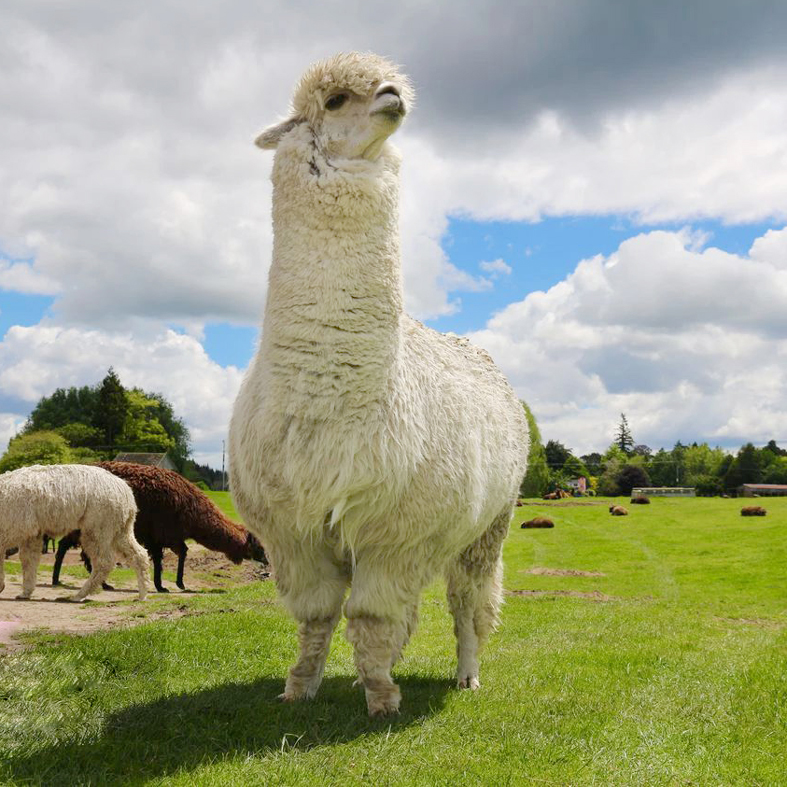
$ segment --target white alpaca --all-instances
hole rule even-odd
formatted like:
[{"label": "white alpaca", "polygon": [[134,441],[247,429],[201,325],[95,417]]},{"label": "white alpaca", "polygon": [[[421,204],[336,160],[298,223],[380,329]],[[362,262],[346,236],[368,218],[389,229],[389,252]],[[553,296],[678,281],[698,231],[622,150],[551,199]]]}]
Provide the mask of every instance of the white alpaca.
[{"label": "white alpaca", "polygon": [[0,475],[0,593],[4,587],[3,562],[6,548],[18,546],[23,570],[23,590],[20,599],[28,599],[34,591],[43,535],[59,538],[76,529],[81,530],[81,543],[92,564],[92,572],[84,585],[70,600],[81,601],[100,587],[113,567],[118,553],[134,567],[137,575],[140,600],[144,599],[147,591],[148,558],[145,551],[134,538],[133,527],[137,511],[133,494],[128,484],[104,469],[81,465],[33,465]]},{"label": "white alpaca", "polygon": [[313,65],[296,87],[291,117],[263,132],[256,144],[276,150],[272,177],[274,246],[261,342],[236,401],[230,429],[230,467],[232,496],[248,527],[260,536],[272,561],[281,598],[300,624],[300,658],[289,674],[282,700],[314,696],[320,684],[331,638],[348,586],[347,631],[371,715],[396,712],[401,696],[389,673],[415,626],[419,594],[438,572],[446,572],[457,641],[459,687],[478,688],[478,648],[496,624],[501,598],[501,551],[524,467],[529,438],[523,408],[490,357],[464,340],[439,334],[403,314],[398,229],[398,153],[385,141],[399,126],[414,97],[409,83],[390,62],[373,55],[347,54]]}]

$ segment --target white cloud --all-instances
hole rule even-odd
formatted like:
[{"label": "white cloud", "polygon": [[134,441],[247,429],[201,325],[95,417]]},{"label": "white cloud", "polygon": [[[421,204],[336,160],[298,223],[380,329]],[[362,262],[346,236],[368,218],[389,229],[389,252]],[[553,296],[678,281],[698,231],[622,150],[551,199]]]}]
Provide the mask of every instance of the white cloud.
[{"label": "white cloud", "polygon": [[[11,327],[0,345],[0,392],[29,404],[30,409],[43,395],[49,395],[58,387],[79,386],[99,382],[113,365],[125,387],[140,387],[148,391],[162,393],[172,404],[177,415],[183,418],[190,430],[195,451],[199,456],[209,452],[213,458],[227,431],[231,409],[242,378],[242,371],[232,366],[222,367],[210,359],[197,339],[168,330],[141,338],[133,335],[41,324],[33,327]],[[16,416],[11,414],[10,420],[0,421],[0,437],[12,434]]]},{"label": "white cloud", "polygon": [[512,272],[512,268],[502,259],[496,259],[492,261],[481,261],[479,264],[480,269],[488,273],[492,273],[492,278],[496,278],[502,275],[510,275]]},{"label": "white cloud", "polygon": [[753,244],[750,256],[739,257],[711,248],[692,251],[690,233],[651,232],[626,240],[614,254],[580,262],[574,272],[547,292],[535,292],[494,316],[483,330],[471,335],[472,340],[487,348],[512,381],[519,395],[531,404],[545,439],[556,438],[583,452],[608,446],[621,411],[627,414],[637,441],[659,446],[679,439],[716,441],[733,446],[747,440],[787,439],[787,265],[787,229],[768,232]]}]

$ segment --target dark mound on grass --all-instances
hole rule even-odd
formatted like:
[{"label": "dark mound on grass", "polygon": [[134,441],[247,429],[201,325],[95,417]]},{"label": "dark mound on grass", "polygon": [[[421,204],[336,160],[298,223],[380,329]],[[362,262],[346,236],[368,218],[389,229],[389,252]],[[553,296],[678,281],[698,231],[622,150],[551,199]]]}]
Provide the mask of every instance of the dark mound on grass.
[{"label": "dark mound on grass", "polygon": [[630,503],[633,504],[650,504],[650,499],[646,496],[640,495],[635,497],[631,498]]},{"label": "dark mound on grass", "polygon": [[525,529],[528,528],[554,528],[555,524],[552,520],[545,517],[536,517],[521,524],[521,528]]},{"label": "dark mound on grass", "polygon": [[741,516],[765,516],[767,512],[765,509],[759,506],[750,506],[748,507],[743,507],[741,510]]}]

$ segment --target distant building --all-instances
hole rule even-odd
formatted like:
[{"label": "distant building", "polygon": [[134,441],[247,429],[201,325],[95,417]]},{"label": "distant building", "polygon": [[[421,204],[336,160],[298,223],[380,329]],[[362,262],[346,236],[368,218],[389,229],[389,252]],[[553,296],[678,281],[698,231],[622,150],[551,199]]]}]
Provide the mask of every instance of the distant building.
[{"label": "distant building", "polygon": [[773,484],[744,484],[737,488],[737,494],[742,497],[775,496],[787,496],[787,485]]},{"label": "distant building", "polygon": [[170,459],[167,453],[119,453],[113,461],[133,463],[152,466],[175,471],[178,470]]},{"label": "distant building", "polygon": [[695,488],[685,487],[644,487],[632,489],[631,497],[639,496],[660,497],[696,497],[696,492]]},{"label": "distant building", "polygon": [[567,485],[574,493],[581,494],[585,494],[587,490],[587,479],[584,477],[579,477],[579,478],[567,481]]}]

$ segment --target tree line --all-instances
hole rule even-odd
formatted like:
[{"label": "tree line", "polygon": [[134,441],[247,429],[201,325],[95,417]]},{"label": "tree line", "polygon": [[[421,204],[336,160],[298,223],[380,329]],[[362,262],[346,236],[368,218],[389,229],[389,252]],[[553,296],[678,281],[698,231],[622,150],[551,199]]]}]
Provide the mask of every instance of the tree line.
[{"label": "tree line", "polygon": [[632,488],[654,486],[683,486],[695,488],[698,495],[706,496],[733,493],[744,483],[787,484],[787,452],[772,440],[759,448],[748,442],[734,455],[719,447],[712,447],[704,442],[685,445],[678,441],[671,450],[661,449],[655,452],[647,445],[635,443],[624,413],[609,448],[603,454],[595,452],[578,456],[559,441],[551,440],[542,445],[539,429],[527,405],[523,403],[531,429],[528,470],[520,490],[522,496],[533,497],[560,489],[569,491],[569,481],[583,476],[588,480],[592,491],[600,495],[629,495]]},{"label": "tree line", "polygon": [[33,464],[86,463],[113,459],[119,453],[167,453],[177,470],[191,480],[210,488],[221,488],[221,473],[191,461],[190,434],[182,419],[178,417],[169,401],[160,393],[145,391],[139,387],[125,388],[111,366],[105,377],[98,384],[56,389],[51,395],[42,397],[34,408],[20,432],[9,443],[8,449],[0,459],[0,473]]}]

